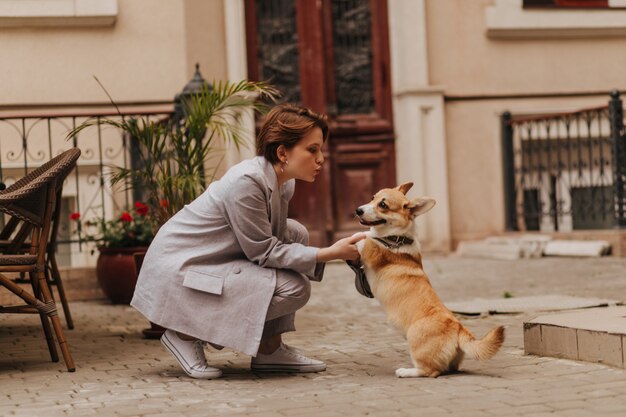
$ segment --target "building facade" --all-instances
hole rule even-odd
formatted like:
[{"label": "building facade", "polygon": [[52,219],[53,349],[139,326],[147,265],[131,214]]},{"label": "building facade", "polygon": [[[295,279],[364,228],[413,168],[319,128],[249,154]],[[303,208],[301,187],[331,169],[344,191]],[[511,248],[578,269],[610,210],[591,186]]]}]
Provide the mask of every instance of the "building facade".
[{"label": "building facade", "polygon": [[[197,62],[206,80],[269,79],[285,89],[285,100],[296,101],[329,114],[333,131],[326,151],[328,159],[323,175],[314,186],[300,185],[291,213],[311,229],[313,244],[325,244],[360,229],[351,212],[379,188],[407,181],[416,183],[410,195],[429,195],[437,199],[437,206],[419,221],[421,241],[427,251],[450,251],[460,240],[481,238],[506,231],[506,177],[503,165],[502,115],[508,111],[515,118],[606,106],[611,89],[626,90],[622,63],[626,63],[626,11],[618,1],[578,2],[511,0],[223,0],[54,0],[43,6],[38,2],[0,0],[0,48],[5,58],[0,63],[5,88],[0,100],[0,116],[109,109],[107,96],[94,75],[117,104],[167,112],[173,98],[190,78]],[[0,127],[0,160],[5,178],[18,176],[24,164],[37,164],[37,157],[67,147],[61,127],[51,144],[37,144],[34,134],[29,136],[33,158],[20,156],[23,135],[11,136],[6,127]],[[98,162],[82,158],[80,187],[66,187],[67,196],[84,202],[92,199],[90,170],[97,170]],[[253,146],[240,150],[225,148],[225,168],[253,154]],[[558,222],[561,231],[576,229],[573,219]],[[109,163],[122,156],[112,150],[106,158]],[[91,262],[70,254],[71,264]],[[536,227],[541,231],[555,231],[547,222]],[[255,124],[249,119],[251,144]],[[116,199],[113,192],[105,201]]]}]

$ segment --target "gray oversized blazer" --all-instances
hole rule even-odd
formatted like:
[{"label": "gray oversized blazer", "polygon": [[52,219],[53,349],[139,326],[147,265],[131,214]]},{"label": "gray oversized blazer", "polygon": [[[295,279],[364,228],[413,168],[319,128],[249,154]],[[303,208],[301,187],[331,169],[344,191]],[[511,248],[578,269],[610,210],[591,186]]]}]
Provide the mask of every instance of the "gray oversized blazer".
[{"label": "gray oversized blazer", "polygon": [[290,180],[278,189],[276,174],[270,162],[263,157],[255,157],[233,166],[219,181],[213,182],[203,194],[176,214],[162,226],[149,248],[143,262],[131,304],[151,321],[165,327],[254,356],[257,352],[269,304],[275,289],[277,269],[290,269],[317,281],[322,280],[323,264],[316,264],[317,248],[295,243],[286,243],[288,202],[294,193],[295,180]]}]

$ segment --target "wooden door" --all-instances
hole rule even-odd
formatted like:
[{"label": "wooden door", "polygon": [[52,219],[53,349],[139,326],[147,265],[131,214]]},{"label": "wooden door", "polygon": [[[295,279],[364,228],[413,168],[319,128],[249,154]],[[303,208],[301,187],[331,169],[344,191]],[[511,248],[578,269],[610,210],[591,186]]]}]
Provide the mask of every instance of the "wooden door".
[{"label": "wooden door", "polygon": [[246,18],[249,78],[255,80],[267,80],[285,93],[281,101],[297,103],[329,115],[331,131],[330,138],[325,147],[326,160],[323,172],[313,184],[298,182],[295,195],[290,205],[290,216],[302,222],[310,231],[312,245],[326,245],[339,238],[363,229],[355,219],[354,212],[357,206],[369,201],[379,188],[395,185],[394,139],[391,108],[387,10],[386,0],[246,0]]}]

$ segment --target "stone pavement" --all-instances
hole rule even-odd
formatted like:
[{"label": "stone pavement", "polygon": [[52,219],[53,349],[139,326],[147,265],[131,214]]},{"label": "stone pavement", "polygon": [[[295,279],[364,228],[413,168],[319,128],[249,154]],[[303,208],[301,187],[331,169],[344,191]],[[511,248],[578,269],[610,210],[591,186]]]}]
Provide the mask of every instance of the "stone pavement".
[{"label": "stone pavement", "polygon": [[[113,306],[103,302],[75,302],[71,305],[77,329],[66,332],[77,367],[76,373],[67,373],[62,362],[51,364],[36,316],[0,315],[0,416],[191,416],[248,415],[273,417],[290,416],[342,417],[370,415],[375,416],[622,416],[626,415],[626,371],[596,364],[523,355],[522,322],[532,317],[524,314],[463,318],[463,323],[480,337],[494,325],[507,325],[507,337],[504,348],[494,359],[484,362],[465,360],[461,373],[430,379],[397,379],[393,370],[410,364],[406,344],[401,335],[386,323],[384,313],[375,301],[360,296],[354,289],[351,271],[341,263],[329,264],[324,282],[312,284],[314,292],[309,303],[297,316],[298,331],[287,335],[286,341],[327,362],[328,371],[317,374],[253,374],[248,370],[249,358],[226,349],[219,352],[207,348],[210,362],[224,370],[224,378],[202,382],[185,377],[158,342],[141,339],[140,330],[148,325],[140,315],[128,306]],[[459,301],[476,297],[500,297],[506,291],[516,296],[558,293],[576,296],[590,296],[626,299],[626,259],[541,259],[502,261],[425,256],[425,267],[436,290],[444,301]]]}]

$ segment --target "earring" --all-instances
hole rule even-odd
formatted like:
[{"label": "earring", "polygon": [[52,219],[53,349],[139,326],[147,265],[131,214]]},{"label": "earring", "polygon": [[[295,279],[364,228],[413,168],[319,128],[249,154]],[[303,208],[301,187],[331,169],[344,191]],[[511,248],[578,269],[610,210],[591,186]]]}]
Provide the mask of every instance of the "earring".
[{"label": "earring", "polygon": [[288,165],[288,160],[285,160],[285,162],[281,164],[281,169],[280,167],[281,173],[284,173],[284,169],[285,165]]}]

